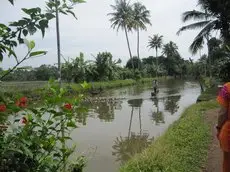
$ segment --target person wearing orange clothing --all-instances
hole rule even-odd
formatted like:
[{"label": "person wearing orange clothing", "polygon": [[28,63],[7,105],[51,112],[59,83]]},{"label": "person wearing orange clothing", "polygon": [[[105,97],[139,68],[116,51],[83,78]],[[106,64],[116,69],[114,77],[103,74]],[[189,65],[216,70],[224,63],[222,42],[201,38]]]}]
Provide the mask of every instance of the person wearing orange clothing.
[{"label": "person wearing orange clothing", "polygon": [[218,123],[216,127],[217,131],[217,137],[219,140],[221,149],[223,150],[223,172],[230,172],[230,82],[228,82],[222,87],[217,98],[218,103],[222,106],[221,107],[218,116]]}]

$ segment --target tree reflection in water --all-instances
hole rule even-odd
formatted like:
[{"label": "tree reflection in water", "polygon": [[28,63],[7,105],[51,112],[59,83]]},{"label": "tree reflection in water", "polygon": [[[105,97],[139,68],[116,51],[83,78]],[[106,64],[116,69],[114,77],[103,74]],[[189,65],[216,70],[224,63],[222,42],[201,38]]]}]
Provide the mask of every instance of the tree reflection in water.
[{"label": "tree reflection in water", "polygon": [[[149,139],[149,134],[145,133],[142,132],[141,112],[141,106],[143,102],[143,99],[131,99],[133,100],[129,100],[128,103],[131,107],[131,113],[129,125],[128,130],[128,136],[126,137],[117,137],[115,141],[114,140],[114,145],[112,146],[113,150],[112,155],[117,157],[117,159],[116,160],[122,162],[120,163],[124,163],[136,154],[139,153],[141,153],[144,149],[148,147],[149,143],[150,145],[153,139]],[[137,134],[133,132],[131,132],[133,117],[134,113],[134,109],[138,109],[139,115],[139,116],[140,132]]]},{"label": "tree reflection in water", "polygon": [[129,160],[129,159],[135,155],[135,154],[140,153],[150,145],[153,139],[149,139],[149,134],[146,133],[142,134],[135,134],[133,131],[130,136],[131,137],[117,137],[112,148],[113,148],[113,150],[112,155],[117,157],[116,161],[120,161],[122,164]]},{"label": "tree reflection in water", "polygon": [[118,100],[107,99],[105,100],[100,100],[91,102],[93,103],[88,103],[87,105],[91,113],[92,112],[93,114],[97,114],[97,118],[105,122],[111,122],[113,121],[115,117],[115,113],[114,111],[122,108],[122,101]]},{"label": "tree reflection in water", "polygon": [[166,112],[167,111],[172,115],[173,115],[178,111],[179,107],[179,106],[178,104],[181,97],[181,95],[177,95],[179,96],[170,96],[165,99],[165,104],[164,102],[165,108]]},{"label": "tree reflection in water", "polygon": [[156,97],[150,99],[153,101],[155,108],[156,106],[156,111],[152,111],[151,116],[152,119],[155,123],[155,125],[158,125],[166,122],[164,120],[164,115],[162,111],[159,111],[159,99]]}]

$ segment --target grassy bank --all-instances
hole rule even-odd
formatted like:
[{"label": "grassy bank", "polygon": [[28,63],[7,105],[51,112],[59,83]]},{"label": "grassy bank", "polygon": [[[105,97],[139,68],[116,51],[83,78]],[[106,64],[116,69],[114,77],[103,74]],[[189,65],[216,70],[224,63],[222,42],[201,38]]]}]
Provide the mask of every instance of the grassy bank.
[{"label": "grassy bank", "polygon": [[206,158],[207,154],[208,147],[211,137],[210,130],[208,124],[204,120],[203,114],[207,110],[218,107],[217,103],[214,101],[207,101],[209,102],[204,102],[193,105],[184,111],[180,119],[170,126],[166,133],[153,142],[153,144],[146,150],[142,153],[136,156],[120,169],[121,172],[173,172],[199,172],[202,165]]},{"label": "grassy bank", "polygon": [[[46,81],[29,81],[25,82],[4,82],[0,83],[1,91],[2,92],[27,92],[36,90],[44,87],[49,83]],[[106,81],[102,82],[98,82],[88,83],[91,88],[92,86],[96,89],[100,88],[105,89],[115,88],[119,87],[128,86],[139,84],[148,83],[153,81],[153,78],[143,78],[137,81],[132,79],[122,80]],[[74,88],[78,90],[81,90],[81,88],[80,84],[70,83],[72,84],[63,83],[64,86],[68,86],[69,85]]]},{"label": "grassy bank", "polygon": [[[128,79],[126,80],[119,80],[109,81],[99,82],[87,83],[89,84],[89,88],[92,88],[97,89],[102,88],[103,90],[108,89],[121,87],[135,85],[141,84],[150,83],[155,79],[152,78],[143,78],[139,80]],[[75,89],[76,90],[82,91],[81,86],[80,84],[71,84],[71,87]]]},{"label": "grassy bank", "polygon": [[215,87],[207,88],[204,92],[203,91],[199,97],[198,96],[197,102],[208,101],[216,98],[218,91],[218,87],[217,86],[213,86]]}]

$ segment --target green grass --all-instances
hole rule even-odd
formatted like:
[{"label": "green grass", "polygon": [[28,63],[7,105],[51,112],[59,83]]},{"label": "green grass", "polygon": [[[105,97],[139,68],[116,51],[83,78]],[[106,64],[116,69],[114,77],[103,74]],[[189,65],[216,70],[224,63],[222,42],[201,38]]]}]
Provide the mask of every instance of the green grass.
[{"label": "green grass", "polygon": [[218,91],[218,87],[217,86],[213,86],[215,87],[207,88],[204,92],[203,91],[199,97],[198,96],[197,102],[208,101],[214,99],[215,99],[215,98],[217,95]]},{"label": "green grass", "polygon": [[203,114],[206,110],[218,107],[217,103],[213,99],[212,101],[204,102],[193,105],[184,111],[180,119],[170,126],[168,130],[163,135],[153,142],[151,146],[141,154],[137,155],[121,168],[120,172],[199,172],[203,163],[207,157],[208,146],[210,142],[211,136],[209,125],[205,122]]},{"label": "green grass", "polygon": [[3,92],[17,92],[30,91],[35,90],[41,88],[42,88],[49,83],[46,81],[26,81],[24,82],[1,82],[0,85],[1,89],[0,91]]},{"label": "green grass", "polygon": [[[155,79],[153,78],[143,78],[137,81],[132,79],[121,80],[107,81],[98,82],[88,83],[90,86],[90,87],[94,87],[96,89],[102,88],[103,89],[108,89],[121,87],[134,85],[139,84],[149,83],[153,81]],[[80,84],[71,84],[71,86],[77,90],[81,91],[81,88]]]},{"label": "green grass", "polygon": [[[0,83],[1,91],[2,92],[24,92],[33,91],[44,87],[49,83],[46,81],[29,81],[25,82],[4,82]],[[143,78],[137,81],[132,79],[123,80],[119,80],[109,81],[99,82],[89,83],[90,87],[91,86],[93,85],[95,89],[102,87],[100,88],[107,89],[121,87],[126,86],[130,86],[132,85],[145,83],[152,82],[154,78]],[[81,90],[81,88],[80,84],[73,84],[71,83],[70,85],[79,90]],[[62,84],[64,85],[68,85],[70,84],[64,83]]]}]

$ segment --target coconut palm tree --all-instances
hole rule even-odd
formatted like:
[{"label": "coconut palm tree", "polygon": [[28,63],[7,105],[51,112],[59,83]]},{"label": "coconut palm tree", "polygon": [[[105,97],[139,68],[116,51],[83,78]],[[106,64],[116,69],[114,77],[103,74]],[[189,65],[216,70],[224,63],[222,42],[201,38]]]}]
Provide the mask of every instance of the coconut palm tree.
[{"label": "coconut palm tree", "polygon": [[130,58],[131,60],[132,58],[132,54],[131,50],[128,36],[128,32],[132,30],[132,24],[131,24],[133,20],[132,9],[131,5],[125,0],[115,0],[115,5],[111,5],[112,8],[114,12],[112,13],[107,14],[113,17],[110,18],[110,22],[112,23],[111,27],[114,29],[117,29],[117,31],[120,29],[124,30],[125,32],[126,39],[128,47]]},{"label": "coconut palm tree", "polygon": [[175,74],[176,69],[182,69],[177,65],[180,65],[180,63],[178,63],[181,59],[178,51],[178,47],[174,42],[170,41],[170,42],[164,45],[163,46],[162,51],[163,55],[167,56],[166,57],[165,61],[165,65],[167,70],[168,75],[170,75],[174,73]]},{"label": "coconut palm tree", "polygon": [[209,37],[213,31],[220,31],[220,35],[223,39],[226,44],[230,44],[230,31],[229,33],[230,27],[230,5],[229,0],[218,1],[208,0],[198,0],[198,4],[201,8],[201,11],[193,10],[184,12],[182,16],[182,21],[185,22],[192,20],[198,21],[197,22],[184,26],[176,33],[180,34],[182,31],[198,29],[202,28],[198,35],[195,38],[193,42],[190,47],[191,52],[194,54],[198,53],[197,52],[201,47],[205,40],[206,39],[208,43]]},{"label": "coconut palm tree", "polygon": [[190,20],[198,20],[197,22],[181,27],[177,33],[178,35],[183,31],[189,30],[193,30],[199,28],[203,28],[200,33],[196,36],[189,48],[192,53],[192,54],[196,54],[200,48],[201,49],[203,47],[202,45],[204,44],[205,40],[208,42],[211,32],[210,28],[212,24],[213,20],[213,16],[209,13],[206,12],[208,11],[200,11],[194,10],[192,11],[187,11],[182,14],[182,21],[185,22],[189,21]]},{"label": "coconut palm tree", "polygon": [[174,42],[170,41],[170,42],[164,45],[162,51],[162,53],[168,57],[171,57],[179,54],[178,50],[178,46]]},{"label": "coconut palm tree", "polygon": [[153,35],[153,37],[149,37],[148,47],[151,49],[155,49],[156,53],[156,66],[157,68],[156,73],[156,77],[158,77],[158,49],[159,49],[161,48],[163,43],[162,38],[163,38],[162,34],[160,37],[157,33],[157,35]]},{"label": "coconut palm tree", "polygon": [[140,53],[139,49],[140,43],[140,30],[147,30],[146,24],[147,26],[147,24],[151,25],[150,16],[150,11],[146,9],[146,8],[142,3],[138,2],[137,2],[133,4],[133,16],[134,14],[133,23],[133,27],[137,32],[137,56],[140,60]]},{"label": "coconut palm tree", "polygon": [[215,19],[211,28],[211,30],[219,30],[220,32],[220,36],[223,40],[225,44],[229,45],[230,43],[230,31],[229,33],[230,27],[230,4],[229,0],[213,1],[215,0],[198,0],[198,6],[199,4],[202,8],[203,9],[212,15]]}]

